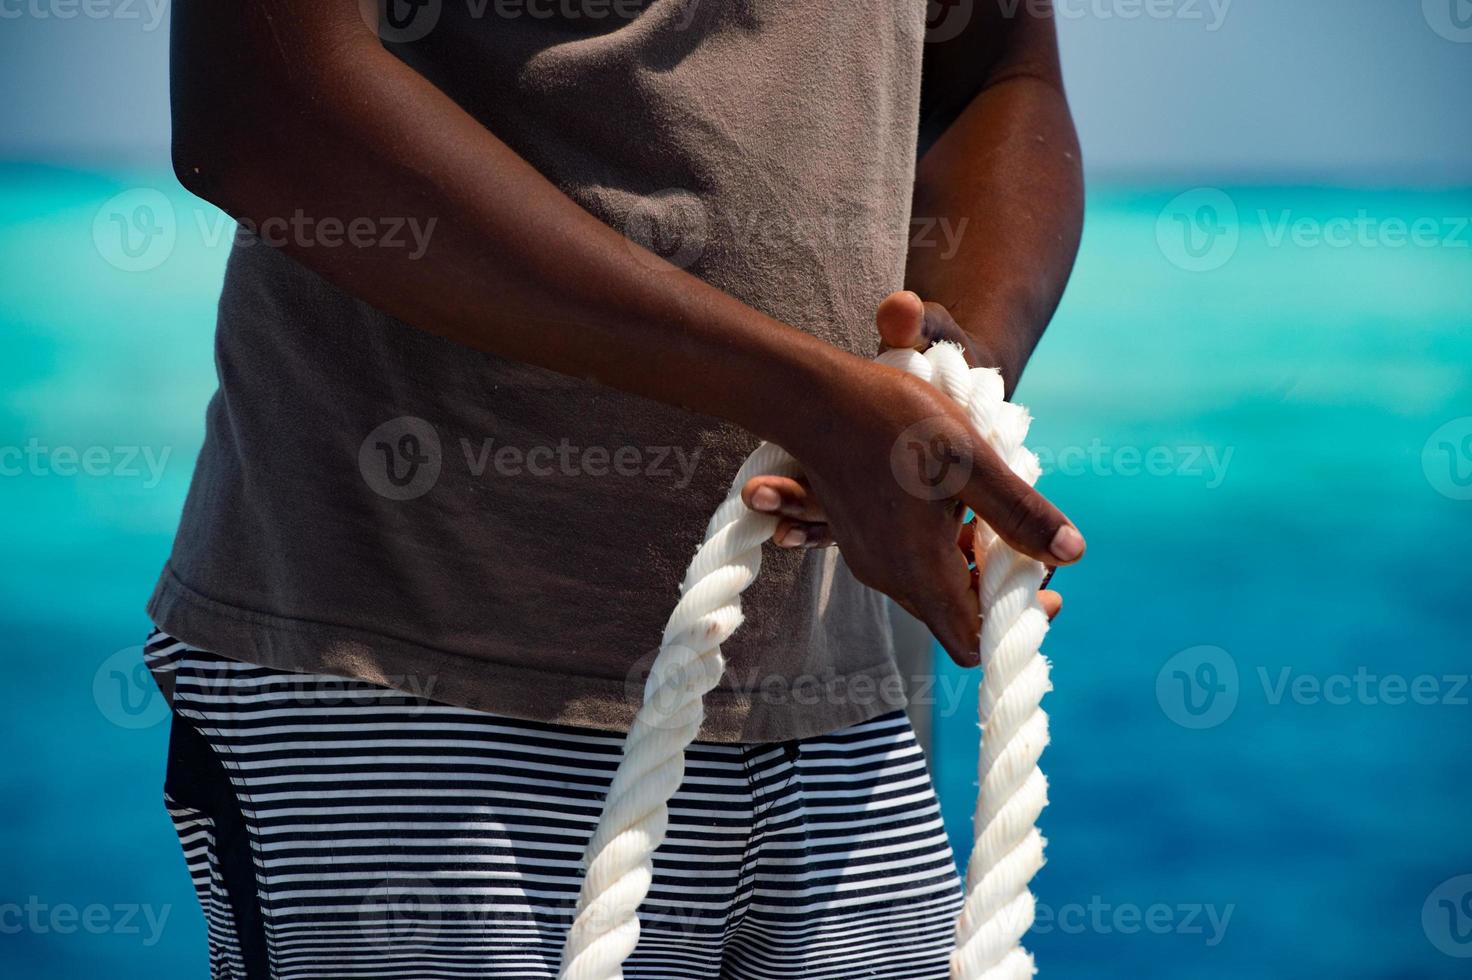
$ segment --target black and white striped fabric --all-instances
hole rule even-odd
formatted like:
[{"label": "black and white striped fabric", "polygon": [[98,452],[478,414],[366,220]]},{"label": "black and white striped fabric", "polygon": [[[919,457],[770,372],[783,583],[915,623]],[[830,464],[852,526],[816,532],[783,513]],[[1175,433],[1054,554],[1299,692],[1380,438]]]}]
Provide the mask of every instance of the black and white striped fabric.
[{"label": "black and white striped fabric", "polygon": [[[175,719],[166,795],[208,923],[214,978],[437,980],[441,978],[553,978],[581,879],[579,861],[619,758],[622,735],[520,721],[414,699],[397,691],[332,677],[286,673],[231,661],[155,632],[144,649],[153,670],[173,673]],[[924,760],[902,712],[829,735],[780,744],[692,746],[685,781],[671,804],[669,838],[657,854],[654,887],[642,909],[643,939],[624,971],[629,980],[945,978],[961,894]]]}]

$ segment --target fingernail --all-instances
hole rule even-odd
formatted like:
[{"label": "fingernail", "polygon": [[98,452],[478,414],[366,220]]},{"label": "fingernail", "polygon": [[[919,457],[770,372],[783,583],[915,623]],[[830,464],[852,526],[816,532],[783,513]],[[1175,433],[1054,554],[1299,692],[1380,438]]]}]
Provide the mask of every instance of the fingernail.
[{"label": "fingernail", "polygon": [[783,537],[781,542],[784,547],[799,547],[803,545],[807,539],[807,534],[805,529],[794,527],[789,529]]},{"label": "fingernail", "polygon": [[1085,549],[1085,542],[1081,534],[1072,525],[1064,525],[1059,528],[1051,542],[1050,549],[1052,554],[1059,560],[1063,562],[1071,562],[1077,560],[1083,553]]},{"label": "fingernail", "polygon": [[752,494],[752,505],[754,509],[764,512],[774,512],[778,510],[781,504],[781,497],[773,488],[762,486]]}]

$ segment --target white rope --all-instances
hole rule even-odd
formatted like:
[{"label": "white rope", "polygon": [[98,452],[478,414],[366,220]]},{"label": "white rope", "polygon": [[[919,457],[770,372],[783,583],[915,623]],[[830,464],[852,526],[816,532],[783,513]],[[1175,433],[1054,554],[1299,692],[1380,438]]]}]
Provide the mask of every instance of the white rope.
[{"label": "white rope", "polygon": [[[764,443],[744,462],[688,570],[644,690],[644,702],[632,726],[599,823],[585,854],[586,875],[562,958],[560,980],[622,980],[622,964],[638,943],[640,928],[637,910],[651,887],[654,854],[667,832],[668,802],[683,779],[685,751],[697,735],[704,717],[703,696],[717,685],[725,668],[719,645],[741,625],[740,595],[759,573],[762,546],[775,530],[778,518],[745,508],[739,494],[746,481],[761,475],[796,476],[798,463],[779,447]],[[980,644],[982,679],[979,707],[982,735],[974,845],[951,965],[952,980],[1010,980],[1034,975],[1033,957],[1019,944],[1033,922],[1035,903],[1028,884],[1043,862],[1044,841],[1035,824],[1046,802],[1046,782],[1037,762],[1050,737],[1041,699],[1050,688],[1049,666],[1039,649],[1049,622],[1036,596],[1045,571],[1040,563],[1017,553],[978,520],[975,553],[986,558],[980,587],[983,616]],[[958,347],[941,343],[922,355],[913,351],[888,351],[879,360],[931,382],[965,409],[979,432],[1015,472],[1031,485],[1039,475],[1038,459],[1022,445],[1031,420],[1026,411],[1005,401],[998,372],[968,367]]]}]

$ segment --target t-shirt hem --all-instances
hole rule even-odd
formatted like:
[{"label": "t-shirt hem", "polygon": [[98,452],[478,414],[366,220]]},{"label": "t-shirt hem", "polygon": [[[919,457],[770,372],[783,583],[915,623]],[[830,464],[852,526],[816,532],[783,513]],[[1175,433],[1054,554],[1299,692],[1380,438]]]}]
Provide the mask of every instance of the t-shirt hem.
[{"label": "t-shirt hem", "polygon": [[[185,643],[236,660],[287,671],[345,677],[391,688],[422,699],[518,719],[606,731],[626,732],[634,720],[642,695],[642,681],[575,675],[486,660],[359,628],[258,612],[206,597],[183,582],[170,564],[166,566],[145,610],[156,626]],[[705,719],[697,738],[702,741],[746,744],[784,741],[828,734],[907,707],[893,659],[863,668],[845,669],[842,687],[825,699],[813,688],[820,704],[809,703],[805,694],[781,687],[778,696],[792,698],[791,706],[771,704],[772,695],[717,688],[705,697]]]}]

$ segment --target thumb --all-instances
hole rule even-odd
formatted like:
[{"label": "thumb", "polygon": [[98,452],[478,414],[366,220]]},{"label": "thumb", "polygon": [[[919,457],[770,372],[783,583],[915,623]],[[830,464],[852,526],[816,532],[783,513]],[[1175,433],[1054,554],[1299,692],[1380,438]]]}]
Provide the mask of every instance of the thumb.
[{"label": "thumb", "polygon": [[915,348],[924,345],[925,306],[919,295],[911,291],[903,290],[891,294],[880,304],[876,317],[876,324],[880,337],[882,349]]},{"label": "thumb", "polygon": [[1013,548],[1045,564],[1067,565],[1078,561],[1086,550],[1083,536],[1060,510],[1010,470],[989,446],[979,444],[968,481],[959,496],[984,521]]}]

